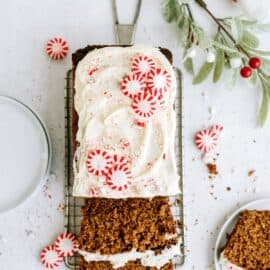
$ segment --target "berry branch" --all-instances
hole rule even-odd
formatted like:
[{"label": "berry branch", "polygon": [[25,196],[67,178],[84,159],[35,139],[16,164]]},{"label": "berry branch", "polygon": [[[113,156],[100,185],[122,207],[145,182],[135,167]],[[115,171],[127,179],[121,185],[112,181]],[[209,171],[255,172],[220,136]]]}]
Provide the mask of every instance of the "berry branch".
[{"label": "berry branch", "polygon": [[[267,75],[270,74],[270,60],[266,56],[270,56],[270,52],[258,50],[259,40],[254,33],[259,30],[265,30],[265,25],[239,17],[217,18],[207,6],[204,0],[194,0],[210,16],[217,26],[217,31],[213,39],[196,23],[188,0],[163,0],[162,4],[164,17],[170,23],[175,22],[180,31],[181,37],[184,47],[184,55],[183,59],[184,65],[188,72],[194,75],[193,83],[198,84],[204,81],[211,74],[213,74],[213,82],[216,83],[221,79],[224,69],[229,69],[231,73],[229,85],[234,86],[238,74],[243,78],[249,78],[249,81],[256,86],[260,82],[263,94],[262,101],[258,116],[258,123],[262,126],[265,122],[267,117],[270,101],[270,77]],[[198,47],[206,52],[206,59],[196,75],[194,74],[193,61],[196,56]]]}]

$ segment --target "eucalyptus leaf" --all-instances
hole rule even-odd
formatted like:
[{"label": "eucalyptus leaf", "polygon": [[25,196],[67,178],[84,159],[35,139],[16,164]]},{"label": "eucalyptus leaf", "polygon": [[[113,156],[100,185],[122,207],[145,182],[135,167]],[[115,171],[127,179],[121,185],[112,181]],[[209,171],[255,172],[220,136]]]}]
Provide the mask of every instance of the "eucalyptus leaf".
[{"label": "eucalyptus leaf", "polygon": [[251,30],[255,31],[268,32],[270,31],[270,24],[268,23],[264,24],[260,24],[258,23],[256,24],[255,24],[251,26]]},{"label": "eucalyptus leaf", "polygon": [[182,27],[180,32],[179,30],[179,34],[180,40],[181,42],[185,43],[189,32],[189,22],[188,20],[184,20],[183,22],[183,26]]},{"label": "eucalyptus leaf", "polygon": [[236,17],[231,19],[231,28],[232,34],[235,40],[238,42],[242,39],[243,31],[243,26],[241,21],[239,17]]},{"label": "eucalyptus leaf", "polygon": [[256,49],[250,48],[244,45],[242,46],[254,55],[259,56],[270,56],[270,51],[265,51]]},{"label": "eucalyptus leaf", "polygon": [[213,81],[214,83],[218,82],[222,74],[224,66],[224,51],[219,49],[218,48],[216,55],[215,68],[214,66]]},{"label": "eucalyptus leaf", "polygon": [[262,58],[260,58],[261,60],[261,64],[262,62],[261,68],[263,71],[269,74],[270,72],[270,59],[260,57]]},{"label": "eucalyptus leaf", "polygon": [[237,49],[229,47],[225,45],[220,42],[214,41],[212,41],[213,46],[214,46],[222,50],[229,52],[239,54],[237,53],[242,54],[238,52]]},{"label": "eucalyptus leaf", "polygon": [[187,58],[184,63],[184,66],[187,72],[188,72],[192,75],[194,75],[194,67],[192,58]]},{"label": "eucalyptus leaf", "polygon": [[166,21],[170,23],[177,19],[177,4],[178,6],[177,0],[162,0],[162,9],[163,15]]},{"label": "eucalyptus leaf", "polygon": [[186,23],[184,22],[188,19],[182,14],[177,18],[177,25],[179,29],[183,28],[184,24]]},{"label": "eucalyptus leaf", "polygon": [[194,24],[193,28],[196,34],[199,45],[203,50],[210,48],[212,45],[212,41],[209,37],[199,26],[195,25]]},{"label": "eucalyptus leaf", "polygon": [[255,48],[255,49],[259,47],[260,43],[259,39],[254,35],[248,31],[244,31],[241,42],[239,43],[242,44],[246,45],[246,46],[251,48]]},{"label": "eucalyptus leaf", "polygon": [[263,88],[263,93],[261,105],[259,111],[258,118],[258,122],[260,126],[263,126],[267,118],[268,113],[269,109],[269,90],[270,90],[268,86],[267,86],[263,83],[262,82]]},{"label": "eucalyptus leaf", "polygon": [[178,0],[179,4],[188,4],[190,1],[191,0]]},{"label": "eucalyptus leaf", "polygon": [[246,26],[250,27],[250,26],[258,24],[259,23],[255,20],[250,21],[252,20],[244,20],[246,19],[242,20],[241,19],[243,27],[246,28]]},{"label": "eucalyptus leaf", "polygon": [[258,79],[258,74],[256,70],[253,70],[252,75],[250,79],[250,81],[253,85],[257,85]]},{"label": "eucalyptus leaf", "polygon": [[194,77],[193,82],[194,86],[196,84],[199,84],[205,80],[209,75],[213,69],[214,65],[214,63],[211,63],[205,62],[201,67],[199,71],[195,77]]}]

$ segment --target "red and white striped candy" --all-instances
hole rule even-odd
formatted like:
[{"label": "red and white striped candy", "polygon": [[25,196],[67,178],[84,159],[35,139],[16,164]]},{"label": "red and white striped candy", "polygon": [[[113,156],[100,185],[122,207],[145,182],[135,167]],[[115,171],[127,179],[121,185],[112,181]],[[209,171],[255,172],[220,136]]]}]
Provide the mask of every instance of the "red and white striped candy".
[{"label": "red and white striped candy", "polygon": [[223,132],[224,128],[223,126],[216,124],[218,125],[213,125],[211,128],[212,131],[218,136]]},{"label": "red and white striped candy", "polygon": [[217,145],[217,141],[218,139],[216,134],[211,130],[206,129],[199,132],[197,134],[195,138],[195,142],[199,150],[204,151],[202,152],[208,153],[212,150],[213,150],[216,145]]},{"label": "red and white striped candy", "polygon": [[153,60],[147,56],[141,55],[139,55],[135,57],[132,62],[132,69],[131,67],[132,72],[138,74],[145,75],[151,71],[155,69],[155,64]]},{"label": "red and white striped candy", "polygon": [[50,40],[49,40],[47,44],[46,51],[49,57],[55,60],[57,60],[65,58],[67,55],[69,48],[66,41],[61,38],[54,38]]},{"label": "red and white striped candy", "polygon": [[94,187],[90,187],[89,189],[89,193],[91,197],[98,197],[99,193],[98,189]]},{"label": "red and white striped candy", "polygon": [[95,150],[91,150],[88,154],[86,162],[86,165],[88,169],[88,172],[97,176],[106,175],[109,169],[112,165],[112,157],[105,151],[99,150],[101,149],[97,149]]},{"label": "red and white striped candy", "polygon": [[121,89],[124,95],[128,96],[129,98],[133,99],[135,95],[139,93],[143,93],[145,89],[146,85],[144,77],[139,74],[130,74],[123,78],[121,85]]},{"label": "red and white striped candy", "polygon": [[108,173],[107,175],[106,184],[110,186],[112,190],[116,190],[120,191],[127,190],[131,182],[132,177],[131,176],[131,172],[127,165],[125,164],[117,164],[110,168]]},{"label": "red and white striped candy", "polygon": [[117,155],[115,155],[117,154],[113,155],[113,165],[127,165],[128,163],[128,159],[126,157]]},{"label": "red and white striped candy", "polygon": [[78,248],[78,243],[76,239],[75,235],[65,232],[67,233],[63,233],[58,236],[55,242],[55,249],[61,257],[68,257],[72,256],[77,252]]},{"label": "red and white striped candy", "polygon": [[147,118],[151,117],[155,112],[157,108],[157,102],[154,96],[152,95],[148,92],[143,92],[145,93],[141,93],[135,96],[133,101],[132,108],[136,114],[137,114],[142,117]]},{"label": "red and white striped candy", "polygon": [[166,70],[160,69],[159,68],[157,69],[152,70],[148,73],[147,80],[147,87],[153,91],[157,91],[159,93],[163,94],[170,88],[172,80],[170,75]]},{"label": "red and white striped candy", "polygon": [[165,92],[163,95],[162,91],[158,91],[157,89],[148,89],[147,87],[147,92],[148,92],[153,96],[154,96],[157,101],[161,106],[165,105],[165,100],[164,96]]},{"label": "red and white striped candy", "polygon": [[60,266],[60,265],[63,261],[63,256],[62,258],[56,250],[56,248],[54,245],[50,245],[46,247],[41,251],[40,258],[42,263],[46,268],[51,269],[55,269]]}]

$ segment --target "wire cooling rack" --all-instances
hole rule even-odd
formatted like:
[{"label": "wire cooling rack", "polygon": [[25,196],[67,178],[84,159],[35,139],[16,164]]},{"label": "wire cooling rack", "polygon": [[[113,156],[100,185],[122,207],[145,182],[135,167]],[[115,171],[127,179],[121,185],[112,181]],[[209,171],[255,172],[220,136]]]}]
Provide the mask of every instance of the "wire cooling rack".
[{"label": "wire cooling rack", "polygon": [[[81,217],[81,208],[84,204],[84,199],[72,196],[73,178],[73,156],[74,150],[72,128],[72,118],[73,96],[73,74],[72,70],[67,71],[65,94],[65,230],[79,236],[80,231]],[[180,187],[183,191],[183,178],[182,143],[182,76],[180,70],[174,67],[178,84],[178,89],[176,97],[175,106],[176,116],[177,120],[175,145],[178,171],[180,175]],[[174,269],[177,270],[184,262],[184,225],[183,202],[183,194],[178,195],[170,198],[171,209],[177,225],[177,233],[181,242],[181,256],[175,256],[174,261]],[[79,261],[80,257],[77,253],[76,255],[65,259],[65,263],[68,268],[76,270],[79,269]]]}]

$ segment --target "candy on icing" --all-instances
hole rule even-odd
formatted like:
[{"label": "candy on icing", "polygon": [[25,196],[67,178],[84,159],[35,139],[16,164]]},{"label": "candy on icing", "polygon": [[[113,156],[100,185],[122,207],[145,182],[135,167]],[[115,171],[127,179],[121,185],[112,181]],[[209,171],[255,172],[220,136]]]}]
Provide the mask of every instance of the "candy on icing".
[{"label": "candy on icing", "polygon": [[[175,195],[179,193],[179,176],[177,170],[175,156],[175,145],[176,115],[173,108],[176,92],[176,79],[172,66],[164,55],[156,48],[149,46],[133,46],[131,47],[108,47],[91,51],[79,62],[75,71],[75,108],[79,116],[77,138],[79,145],[76,151],[74,162],[74,187],[73,192],[74,196],[90,197],[89,188],[95,186],[100,197],[120,198],[129,197],[146,197]],[[154,110],[151,102],[150,113],[142,114],[133,109],[132,104],[136,101],[141,101],[141,98],[131,98],[122,93],[121,83],[125,77],[132,72],[132,61],[139,56],[146,56],[153,61],[158,74],[166,74],[166,81],[170,85],[164,85],[164,81],[158,79],[159,84],[156,88],[163,93],[161,104],[154,99],[156,104]],[[111,156],[116,155],[125,157],[129,161],[128,165],[131,176],[130,183],[127,189],[113,189],[107,183],[107,176],[102,173],[89,173],[87,166],[87,157],[90,151],[96,149],[104,150]],[[140,103],[138,108],[148,110],[148,103]],[[147,185],[151,179],[155,179],[155,185]],[[88,70],[95,69],[95,73],[90,75]],[[150,70],[154,72],[152,63]]]}]

